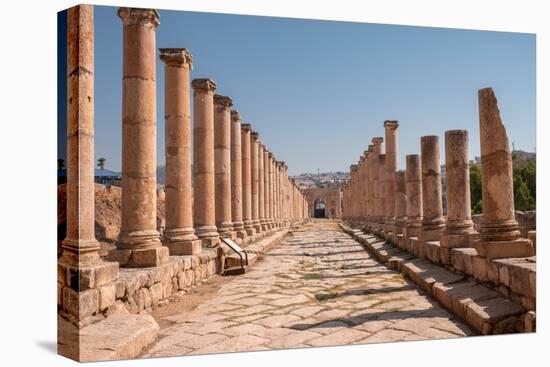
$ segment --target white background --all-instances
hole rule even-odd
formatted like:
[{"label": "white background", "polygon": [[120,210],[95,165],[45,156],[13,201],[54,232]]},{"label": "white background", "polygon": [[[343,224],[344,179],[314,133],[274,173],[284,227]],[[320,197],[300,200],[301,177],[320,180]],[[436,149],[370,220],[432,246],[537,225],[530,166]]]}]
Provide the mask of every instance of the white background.
[{"label": "white background", "polygon": [[[72,361],[56,355],[56,151],[56,12],[77,3],[68,1],[9,1],[3,2],[0,26],[0,152],[1,156],[0,193],[1,236],[0,249],[0,363],[4,366],[21,365],[56,366],[75,365]],[[548,137],[548,130],[542,123],[548,115],[550,51],[550,10],[545,8],[546,1],[438,0],[333,1],[243,0],[177,0],[144,1],[133,0],[117,2],[105,1],[91,3],[106,5],[114,5],[322,19],[537,33],[537,137],[538,171],[538,331],[536,335],[522,335],[464,338],[447,341],[428,341],[282,351],[229,354],[113,362],[108,365],[125,366],[249,366],[282,365],[290,366],[387,365],[409,364],[426,366],[483,365],[543,365],[544,341],[548,350],[548,324],[546,315],[548,300],[548,231],[543,225],[547,221],[548,195],[543,184],[548,182],[548,150],[542,142]]]}]

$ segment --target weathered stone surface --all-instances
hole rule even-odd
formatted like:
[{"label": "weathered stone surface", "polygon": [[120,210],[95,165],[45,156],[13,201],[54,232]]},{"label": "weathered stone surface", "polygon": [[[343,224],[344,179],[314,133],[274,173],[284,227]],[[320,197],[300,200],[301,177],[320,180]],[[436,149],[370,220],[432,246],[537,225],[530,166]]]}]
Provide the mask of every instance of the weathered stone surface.
[{"label": "weathered stone surface", "polygon": [[483,334],[491,334],[495,324],[509,317],[522,315],[521,314],[526,311],[519,305],[511,301],[501,298],[494,298],[470,303],[466,307],[466,319],[470,325]]},{"label": "weathered stone surface", "polygon": [[147,346],[155,340],[159,330],[158,326],[154,319],[148,315],[114,315],[98,323],[83,328],[80,332],[80,354],[78,360],[82,362],[95,361],[125,359],[134,358]]}]

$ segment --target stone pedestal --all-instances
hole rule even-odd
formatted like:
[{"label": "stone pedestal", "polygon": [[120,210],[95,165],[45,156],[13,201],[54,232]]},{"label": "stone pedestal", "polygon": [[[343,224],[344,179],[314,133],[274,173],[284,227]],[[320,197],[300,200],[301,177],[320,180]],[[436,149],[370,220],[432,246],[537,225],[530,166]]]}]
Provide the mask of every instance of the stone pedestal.
[{"label": "stone pedestal", "polygon": [[231,137],[231,113],[232,100],[228,97],[215,94],[214,97],[214,147],[215,169],[215,210],[216,224],[220,237],[233,239],[237,239],[233,230],[233,225],[231,217]]},{"label": "stone pedestal", "polygon": [[232,109],[231,114],[231,201],[232,205],[231,209],[231,213],[233,225],[233,230],[237,238],[243,240],[248,236],[244,228],[243,215],[243,207],[242,172],[242,157],[241,134],[241,117],[238,111]]},{"label": "stone pedestal", "polygon": [[256,232],[253,225],[252,214],[252,199],[251,168],[251,125],[243,123],[241,126],[242,161],[242,190],[244,228],[248,236],[254,235]]},{"label": "stone pedestal", "polygon": [[[93,5],[79,5],[68,9],[67,28],[67,174],[66,188],[67,192],[66,208],[67,218],[66,236],[62,243],[62,252],[58,262],[58,274],[57,278],[59,295],[58,300],[64,298],[63,294],[71,293],[77,297],[87,291],[93,289],[92,293],[96,294],[98,288],[116,281],[119,273],[119,264],[115,262],[103,262],[99,256],[99,244],[95,238],[94,171],[94,31]],[[70,312],[73,308],[64,308],[80,321],[88,315],[77,312]],[[63,302],[58,301],[62,307]]]},{"label": "stone pedestal", "polygon": [[515,215],[513,185],[512,162],[507,134],[501,120],[496,98],[491,88],[480,89],[478,94],[479,104],[481,154],[483,215],[480,230],[480,240],[474,244],[479,256],[490,259],[512,257],[525,257],[534,255],[534,250],[531,241],[521,238]]},{"label": "stone pedestal", "polygon": [[194,79],[192,83],[193,91],[193,114],[194,152],[193,156],[194,168],[194,181],[193,185],[194,199],[194,223],[197,236],[201,239],[203,246],[210,247],[215,247],[220,243],[219,236],[215,222],[215,183],[214,150],[214,114],[213,95],[217,85],[211,79]]},{"label": "stone pedestal", "polygon": [[160,265],[168,260],[169,250],[161,244],[156,215],[157,208],[156,153],[156,57],[155,34],[156,28],[159,24],[159,16],[157,10],[132,8],[119,8],[118,14],[123,24],[123,67],[122,140],[122,186],[121,209],[121,227],[116,250],[111,251],[109,255],[112,260],[119,262],[120,266],[133,267],[151,267]]},{"label": "stone pedestal", "polygon": [[163,245],[169,248],[171,255],[194,255],[201,252],[201,242],[194,233],[192,209],[191,149],[190,106],[190,82],[189,75],[192,68],[192,57],[186,48],[160,48],[160,58],[165,64],[164,72],[165,104],[165,153],[166,165],[165,194],[166,226],[163,237]]},{"label": "stone pedestal", "polygon": [[421,139],[421,148],[422,190],[423,213],[421,242],[424,243],[428,241],[438,241],[445,227],[445,220],[443,216],[441,178],[440,158],[439,149],[439,136],[423,136]]}]

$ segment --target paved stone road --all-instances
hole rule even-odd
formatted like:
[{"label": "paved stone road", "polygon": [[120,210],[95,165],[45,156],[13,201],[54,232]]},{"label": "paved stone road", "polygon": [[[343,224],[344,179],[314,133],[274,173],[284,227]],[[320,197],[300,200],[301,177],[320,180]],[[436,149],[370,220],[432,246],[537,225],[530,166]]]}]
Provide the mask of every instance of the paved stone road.
[{"label": "paved stone road", "polygon": [[318,221],[301,227],[270,252],[245,275],[231,278],[224,282],[216,295],[189,313],[165,317],[171,324],[162,331],[156,343],[145,352],[144,357],[262,350],[314,346],[326,346],[410,340],[449,338],[473,334],[468,327],[439,306],[398,273],[388,269],[374,259],[356,242],[338,229],[336,222]]}]

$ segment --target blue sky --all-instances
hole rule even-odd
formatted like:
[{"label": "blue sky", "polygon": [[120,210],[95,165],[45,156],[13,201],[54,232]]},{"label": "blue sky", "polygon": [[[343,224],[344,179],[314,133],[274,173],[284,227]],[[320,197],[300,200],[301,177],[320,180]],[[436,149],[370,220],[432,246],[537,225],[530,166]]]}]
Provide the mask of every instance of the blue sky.
[{"label": "blue sky", "polygon": [[[187,47],[194,57],[193,78],[208,77],[216,81],[219,93],[232,97],[245,122],[250,122],[278,159],[288,162],[290,175],[306,172],[348,170],[375,136],[384,136],[383,120],[399,120],[399,167],[404,168],[404,154],[419,153],[421,135],[439,135],[444,163],[444,130],[467,129],[470,135],[470,156],[479,155],[477,89],[490,86],[494,88],[509,137],[517,149],[533,151],[535,147],[535,35],[527,34],[371,24],[215,14],[160,10],[161,23],[157,30],[157,47]],[[95,6],[95,155],[107,158],[107,168],[120,171],[121,153],[121,112],[122,26],[114,7]],[[163,64],[157,58],[158,165],[164,165]],[[65,116],[60,113],[60,127]],[[60,46],[60,61],[64,54]]]}]

